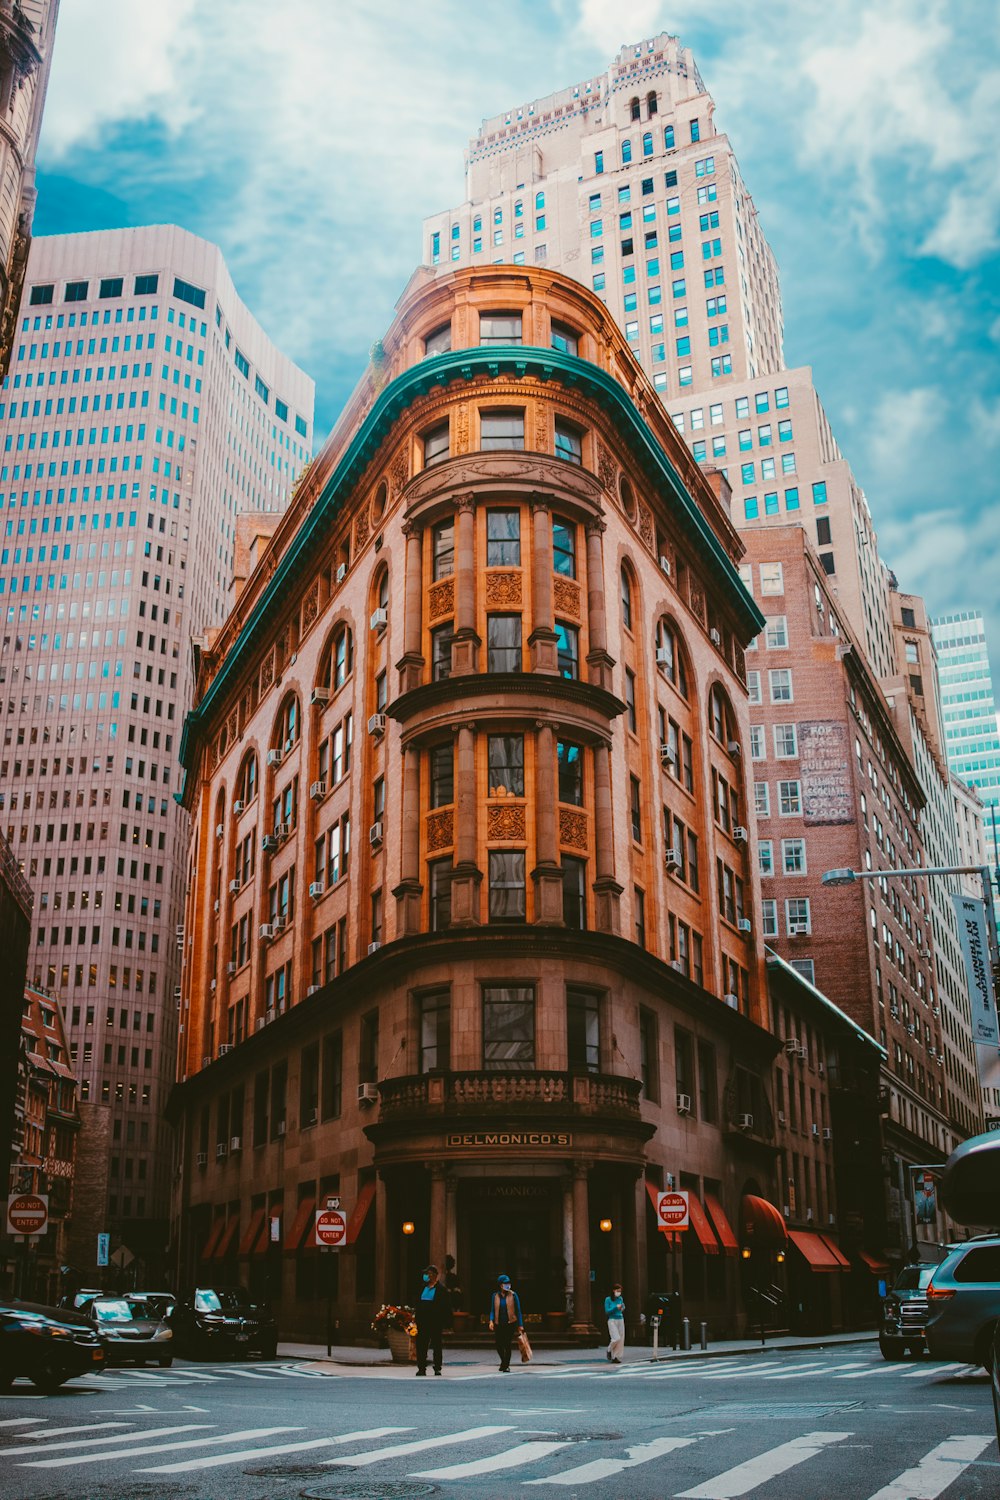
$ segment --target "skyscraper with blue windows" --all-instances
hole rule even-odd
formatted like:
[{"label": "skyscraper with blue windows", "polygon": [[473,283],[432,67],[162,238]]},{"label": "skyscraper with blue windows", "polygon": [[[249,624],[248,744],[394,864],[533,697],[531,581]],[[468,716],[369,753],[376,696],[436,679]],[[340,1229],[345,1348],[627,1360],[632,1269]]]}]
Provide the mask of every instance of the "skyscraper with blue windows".
[{"label": "skyscraper with blue windows", "polygon": [[985,841],[991,865],[996,868],[1000,859],[997,830],[1000,825],[1000,731],[983,613],[970,609],[939,615],[932,620],[933,639],[938,657],[942,706],[949,766],[960,779],[976,787],[984,804]]}]

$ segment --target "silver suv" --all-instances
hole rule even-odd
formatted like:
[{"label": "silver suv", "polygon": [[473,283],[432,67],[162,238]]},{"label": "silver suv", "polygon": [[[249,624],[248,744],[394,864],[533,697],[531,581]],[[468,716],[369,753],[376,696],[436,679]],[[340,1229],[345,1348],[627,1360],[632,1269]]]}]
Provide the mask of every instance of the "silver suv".
[{"label": "silver suv", "polygon": [[1000,1317],[1000,1233],[976,1237],[952,1249],[937,1268],[927,1289],[928,1309],[925,1337],[929,1353],[936,1359],[974,1363],[991,1369],[993,1340]]}]

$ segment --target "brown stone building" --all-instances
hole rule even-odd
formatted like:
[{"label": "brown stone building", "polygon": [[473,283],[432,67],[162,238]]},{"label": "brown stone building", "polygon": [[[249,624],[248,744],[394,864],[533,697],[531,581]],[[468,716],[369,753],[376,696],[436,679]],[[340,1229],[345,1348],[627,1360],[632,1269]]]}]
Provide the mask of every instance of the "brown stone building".
[{"label": "brown stone building", "polygon": [[[669,1274],[648,1191],[672,1185],[691,1189],[696,1214],[678,1266],[691,1314],[725,1328],[745,1317],[737,1248],[747,1198],[779,1203],[767,992],[746,797],[750,762],[743,647],[763,625],[736,572],[742,549],[719,493],[693,462],[601,304],[578,284],[544,271],[499,267],[412,280],[368,375],[270,540],[256,540],[232,615],[206,647],[182,749],[193,828],[184,941],[179,1079],[171,1110],[178,1128],[177,1277],[242,1278],[280,1298],[283,1329],[312,1328],[330,1277],[342,1325],[364,1326],[373,1301],[406,1294],[425,1259],[455,1255],[467,1305],[477,1316],[499,1268],[515,1274],[528,1309],[591,1319],[593,1292],[620,1273],[632,1304]],[[348,1247],[322,1268],[311,1233],[315,1206],[336,1193],[349,1211]]]}]

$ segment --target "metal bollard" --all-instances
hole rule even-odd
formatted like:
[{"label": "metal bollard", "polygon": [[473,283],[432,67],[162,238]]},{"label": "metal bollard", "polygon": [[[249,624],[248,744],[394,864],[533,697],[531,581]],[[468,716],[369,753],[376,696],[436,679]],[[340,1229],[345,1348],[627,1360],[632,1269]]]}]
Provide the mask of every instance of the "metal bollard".
[{"label": "metal bollard", "polygon": [[681,1349],[687,1351],[691,1349],[691,1337],[690,1322],[689,1318],[685,1316],[682,1320],[681,1335]]},{"label": "metal bollard", "polygon": [[702,1321],[700,1327],[700,1346],[702,1350],[707,1350],[708,1346],[708,1326],[706,1321]]}]

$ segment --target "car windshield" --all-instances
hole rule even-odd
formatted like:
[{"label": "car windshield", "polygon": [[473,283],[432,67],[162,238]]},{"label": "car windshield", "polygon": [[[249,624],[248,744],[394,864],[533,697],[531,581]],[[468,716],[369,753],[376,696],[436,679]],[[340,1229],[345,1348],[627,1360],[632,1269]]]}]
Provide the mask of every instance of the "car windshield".
[{"label": "car windshield", "polygon": [[215,1290],[207,1289],[196,1290],[194,1302],[195,1310],[203,1312],[236,1312],[246,1310],[250,1305],[248,1295],[241,1287]]},{"label": "car windshield", "polygon": [[936,1267],[932,1265],[905,1266],[900,1273],[893,1287],[893,1291],[910,1291],[925,1290],[930,1282]]},{"label": "car windshield", "polygon": [[106,1323],[126,1323],[132,1321],[133,1311],[128,1302],[123,1299],[102,1301],[94,1301],[94,1313],[98,1321]]}]

